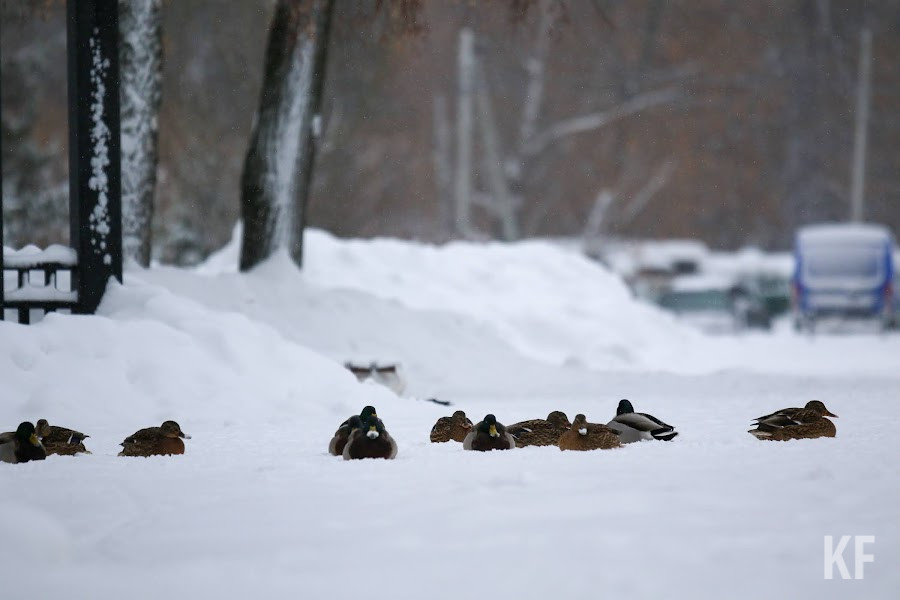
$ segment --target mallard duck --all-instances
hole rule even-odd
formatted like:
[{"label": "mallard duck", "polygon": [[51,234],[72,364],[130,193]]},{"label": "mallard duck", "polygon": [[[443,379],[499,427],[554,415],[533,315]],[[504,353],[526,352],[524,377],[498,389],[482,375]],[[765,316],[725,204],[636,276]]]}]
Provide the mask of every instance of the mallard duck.
[{"label": "mallard duck", "polygon": [[515,438],[507,432],[505,426],[498,422],[493,414],[487,414],[482,421],[475,425],[473,429],[465,436],[463,443],[463,449],[468,450],[483,451],[512,449],[516,447]]},{"label": "mallard duck", "polygon": [[544,419],[532,419],[507,426],[507,431],[515,438],[517,447],[534,446],[544,446],[557,445],[560,436],[572,426],[565,413],[558,411],[553,411]]},{"label": "mallard duck", "polygon": [[667,424],[653,416],[645,413],[636,413],[631,402],[623,398],[618,404],[616,416],[606,425],[619,432],[619,440],[623,443],[630,443],[645,440],[657,440],[670,441],[679,434],[674,427]]},{"label": "mallard duck", "polygon": [[459,410],[454,412],[452,416],[439,418],[431,430],[430,437],[431,442],[436,443],[448,442],[450,441],[463,442],[467,434],[471,431],[473,424],[466,416],[464,411]]},{"label": "mallard duck", "polygon": [[182,438],[191,440],[191,436],[183,433],[178,423],[170,420],[162,423],[161,427],[153,427],[142,429],[128,437],[120,445],[124,447],[118,456],[143,456],[184,454],[185,448]]},{"label": "mallard duck", "polygon": [[14,464],[37,460],[45,460],[46,452],[36,434],[34,425],[29,422],[22,422],[15,432],[0,433],[0,461]]},{"label": "mallard duck", "polygon": [[363,425],[361,418],[357,415],[353,415],[346,421],[339,426],[329,444],[329,453],[335,456],[342,456],[344,448],[353,431],[362,427]]},{"label": "mallard duck", "polygon": [[73,455],[79,453],[88,453],[82,441],[89,436],[77,431],[56,426],[51,426],[46,419],[38,419],[36,426],[36,433],[40,439],[48,455],[54,454],[63,455]]},{"label": "mallard duck", "polygon": [[363,426],[352,431],[342,453],[344,460],[372,458],[394,459],[398,451],[397,444],[386,430],[382,421],[373,415],[367,421],[361,421]]},{"label": "mallard duck", "polygon": [[759,439],[767,440],[784,441],[794,439],[808,439],[822,437],[836,437],[836,428],[833,422],[824,417],[828,416],[837,418],[838,416],[830,412],[820,400],[809,401],[803,408],[787,408],[755,419],[756,428],[747,431]]},{"label": "mallard duck", "polygon": [[354,417],[360,419],[363,424],[373,417],[377,419],[377,414],[376,409],[372,406],[365,406],[362,410],[359,415],[353,415],[341,423],[337,429],[329,445],[329,452],[337,456],[342,455],[343,447],[350,435],[352,431],[350,424]]},{"label": "mallard duck", "polygon": [[578,414],[569,429],[560,436],[558,443],[560,450],[572,450],[583,451],[621,447],[618,431],[604,425],[587,422],[585,415]]}]

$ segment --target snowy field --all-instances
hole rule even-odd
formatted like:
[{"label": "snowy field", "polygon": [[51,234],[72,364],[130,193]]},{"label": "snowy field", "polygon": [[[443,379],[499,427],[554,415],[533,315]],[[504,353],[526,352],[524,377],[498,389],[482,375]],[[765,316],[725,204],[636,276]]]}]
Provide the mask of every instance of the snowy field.
[{"label": "snowy field", "polygon": [[[247,276],[237,274],[234,243],[194,271],[160,267],[126,272],[126,285],[111,287],[96,317],[51,316],[31,327],[0,323],[0,387],[3,395],[2,430],[39,417],[86,432],[92,454],[0,467],[0,580],[5,597],[152,598],[165,594],[192,598],[327,597],[451,598],[456,596],[625,598],[896,598],[900,589],[900,434],[900,335],[796,336],[788,331],[712,339],[685,328],[667,315],[631,300],[622,284],[600,266],[540,241],[508,245],[453,244],[439,248],[391,240],[340,241],[315,230],[308,236],[307,269],[302,275],[279,256]],[[484,454],[464,452],[459,444],[429,444],[427,435],[436,418],[462,408],[476,421],[490,411],[506,424],[559,409],[605,423],[622,397],[679,428],[676,441],[635,444],[618,450],[577,454],[540,447]],[[838,438],[764,444],[746,433],[752,417],[816,398],[837,414]],[[364,405],[373,403],[400,447],[398,460],[346,462],[326,454],[335,426]],[[128,434],[171,417],[193,436],[183,457],[119,459],[118,444]],[[875,535],[862,580],[824,580],[824,536]],[[402,398],[375,384],[361,384],[340,365],[344,360],[401,362],[409,386]],[[453,402],[446,408],[421,400],[429,396]],[[854,574],[853,541],[843,556]]]}]

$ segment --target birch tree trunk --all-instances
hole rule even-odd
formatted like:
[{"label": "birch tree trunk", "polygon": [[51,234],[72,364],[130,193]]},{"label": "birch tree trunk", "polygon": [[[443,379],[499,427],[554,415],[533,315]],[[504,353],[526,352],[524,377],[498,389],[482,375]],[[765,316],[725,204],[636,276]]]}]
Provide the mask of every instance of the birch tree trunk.
[{"label": "birch tree trunk", "polygon": [[127,0],[119,0],[121,148],[121,179],[123,244],[124,258],[131,259],[146,267],[150,265],[152,222],[158,153],[158,116],[161,99],[162,61],[162,37],[161,0],[149,0],[138,2]]},{"label": "birch tree trunk", "polygon": [[243,236],[240,263],[240,270],[249,270],[281,248],[285,248],[299,266],[302,261],[302,233],[315,153],[315,139],[320,129],[318,112],[325,73],[326,48],[334,0],[278,0],[271,24],[265,58],[262,90],[243,170],[241,184],[241,209],[243,221]]}]

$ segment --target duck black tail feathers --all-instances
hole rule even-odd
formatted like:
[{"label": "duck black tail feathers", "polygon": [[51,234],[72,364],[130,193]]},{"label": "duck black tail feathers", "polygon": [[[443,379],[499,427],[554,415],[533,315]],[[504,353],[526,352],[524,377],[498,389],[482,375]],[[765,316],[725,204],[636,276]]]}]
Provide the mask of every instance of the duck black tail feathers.
[{"label": "duck black tail feathers", "polygon": [[665,427],[654,430],[650,432],[654,439],[659,440],[666,441],[670,441],[678,435],[678,431],[675,431],[673,427]]}]

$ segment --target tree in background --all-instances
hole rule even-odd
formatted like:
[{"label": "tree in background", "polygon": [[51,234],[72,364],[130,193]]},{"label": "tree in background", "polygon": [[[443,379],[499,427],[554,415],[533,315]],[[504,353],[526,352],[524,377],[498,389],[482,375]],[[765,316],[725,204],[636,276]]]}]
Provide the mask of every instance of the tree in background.
[{"label": "tree in background", "polygon": [[120,54],[121,143],[123,231],[123,248],[126,259],[130,258],[145,266],[149,266],[151,255],[151,229],[158,158],[158,116],[161,100],[162,62],[162,41],[161,0],[148,0],[140,2],[119,0]]},{"label": "tree in background", "polygon": [[329,29],[334,0],[278,0],[269,33],[260,100],[241,179],[241,208],[244,226],[240,262],[241,271],[250,269],[280,248],[286,248],[298,266],[302,261],[302,230],[319,126],[318,112],[325,73],[325,63]]}]

